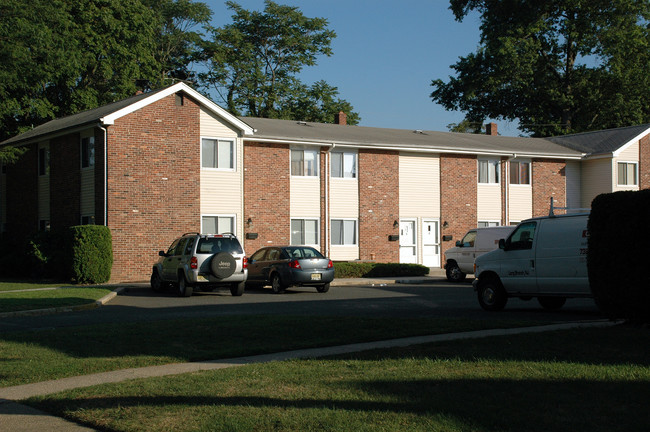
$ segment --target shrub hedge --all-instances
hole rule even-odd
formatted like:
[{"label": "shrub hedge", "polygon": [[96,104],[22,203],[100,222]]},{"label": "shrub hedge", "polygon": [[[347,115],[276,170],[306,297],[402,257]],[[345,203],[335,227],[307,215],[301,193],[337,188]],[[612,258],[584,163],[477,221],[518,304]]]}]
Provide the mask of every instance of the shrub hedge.
[{"label": "shrub hedge", "polygon": [[429,268],[421,265],[415,264],[381,263],[359,262],[336,262],[334,266],[335,268],[335,278],[359,278],[384,277],[423,276],[429,274]]},{"label": "shrub hedge", "polygon": [[81,283],[102,283],[107,282],[110,278],[113,263],[112,246],[112,238],[110,230],[108,227],[96,225],[84,225],[82,226],[75,226],[70,228],[71,242],[71,255],[72,259],[71,268],[71,277],[74,282]]},{"label": "shrub hedge", "polygon": [[590,286],[597,304],[602,311],[612,318],[620,318],[639,323],[650,323],[650,274],[647,267],[650,260],[650,249],[647,242],[650,238],[650,189],[636,192],[618,192],[599,195],[593,201],[588,225],[589,233],[587,263]]}]

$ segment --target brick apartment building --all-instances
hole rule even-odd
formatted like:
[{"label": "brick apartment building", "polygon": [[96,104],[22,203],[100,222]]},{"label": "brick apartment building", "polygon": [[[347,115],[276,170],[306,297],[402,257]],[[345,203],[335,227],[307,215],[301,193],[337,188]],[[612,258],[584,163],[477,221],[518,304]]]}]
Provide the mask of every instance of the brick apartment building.
[{"label": "brick apartment building", "polygon": [[471,227],[509,224],[548,213],[551,196],[557,206],[587,207],[597,194],[619,190],[635,190],[650,187],[650,124],[546,139],[498,136],[493,123],[485,135],[346,126],[343,112],[330,124],[235,117],[183,83],[162,89],[132,97],[102,107],[51,121],[0,144],[25,146],[28,150],[16,164],[4,166],[0,178],[0,219],[3,231],[26,237],[38,230],[84,224],[105,224],[112,230],[114,253],[112,281],[147,280],[159,249],[165,249],[178,234],[186,232],[234,232],[241,238],[248,253],[268,244],[311,244],[335,260],[372,260],[380,262],[411,262],[439,268],[444,262],[444,252]]}]

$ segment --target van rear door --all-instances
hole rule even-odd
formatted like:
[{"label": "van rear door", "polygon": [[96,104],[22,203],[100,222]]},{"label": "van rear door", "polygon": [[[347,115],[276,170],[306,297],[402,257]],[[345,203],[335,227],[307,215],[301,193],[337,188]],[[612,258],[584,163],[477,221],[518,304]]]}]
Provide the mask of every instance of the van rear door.
[{"label": "van rear door", "polygon": [[562,217],[545,219],[540,222],[538,241],[536,248],[537,260],[537,270],[538,286],[541,293],[550,294],[556,293],[560,295],[573,294],[590,294],[587,271],[586,258],[588,237],[587,232],[587,216],[577,216],[573,217]]},{"label": "van rear door", "polygon": [[535,242],[537,235],[538,221],[530,221],[519,224],[515,230],[506,241],[503,258],[501,264],[501,280],[505,288],[508,293],[532,293],[537,292],[535,258]]}]

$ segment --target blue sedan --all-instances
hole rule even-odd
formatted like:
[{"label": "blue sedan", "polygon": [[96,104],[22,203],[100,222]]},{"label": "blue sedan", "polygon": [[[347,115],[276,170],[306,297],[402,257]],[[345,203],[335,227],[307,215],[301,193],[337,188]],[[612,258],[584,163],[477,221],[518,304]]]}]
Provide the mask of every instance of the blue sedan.
[{"label": "blue sedan", "polygon": [[246,284],[249,287],[261,287],[270,284],[274,293],[282,293],[288,286],[309,286],[316,287],[317,291],[323,293],[329,291],[330,283],[334,278],[334,267],[332,261],[324,256],[317,250],[312,247],[304,246],[278,246],[274,247],[267,247],[260,249],[253,254],[248,261],[248,276]]}]

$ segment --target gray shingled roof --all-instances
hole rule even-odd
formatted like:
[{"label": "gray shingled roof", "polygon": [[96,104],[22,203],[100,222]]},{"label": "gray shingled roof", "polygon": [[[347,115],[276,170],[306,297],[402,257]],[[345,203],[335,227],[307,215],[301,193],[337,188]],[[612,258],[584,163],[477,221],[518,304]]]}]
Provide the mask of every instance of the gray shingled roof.
[{"label": "gray shingled roof", "polygon": [[61,132],[65,130],[100,122],[98,121],[107,115],[111,114],[165,89],[160,89],[155,91],[140,94],[99,107],[75,114],[52,120],[23,133],[2,142],[0,145],[13,144],[19,144],[25,141],[29,141],[39,137]]},{"label": "gray shingled roof", "polygon": [[636,137],[650,129],[650,124],[634,126],[598,131],[553,137],[547,139],[562,146],[593,155],[612,153]]},{"label": "gray shingled roof", "polygon": [[365,145],[387,147],[393,147],[397,150],[405,148],[418,149],[432,149],[445,151],[532,155],[549,156],[580,157],[582,152],[567,148],[545,139],[517,137],[491,136],[476,134],[456,133],[433,131],[420,131],[330,124],[259,118],[239,117],[256,130],[253,136],[246,138],[250,140],[258,139],[300,141],[326,144],[351,145]]}]

